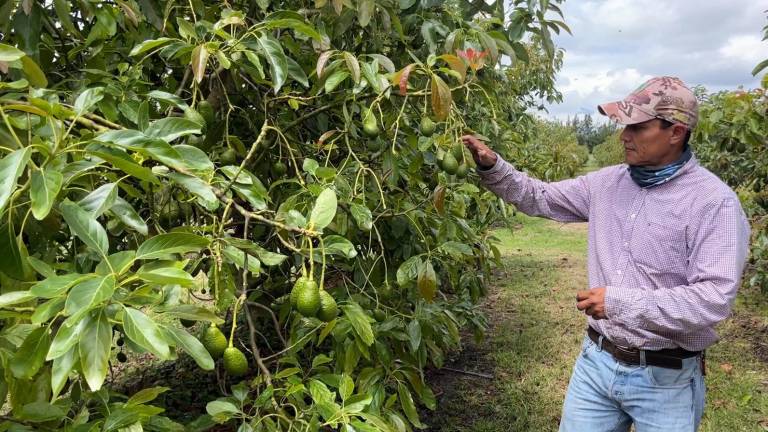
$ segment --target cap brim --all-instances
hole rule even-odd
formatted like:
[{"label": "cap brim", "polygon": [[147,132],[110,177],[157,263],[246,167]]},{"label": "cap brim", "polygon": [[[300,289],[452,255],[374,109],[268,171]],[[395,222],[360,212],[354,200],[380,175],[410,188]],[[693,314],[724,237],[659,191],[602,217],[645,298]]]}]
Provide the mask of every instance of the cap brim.
[{"label": "cap brim", "polygon": [[643,111],[634,104],[623,101],[617,101],[598,105],[598,110],[601,114],[609,117],[609,119],[623,125],[630,125],[645,122],[657,118]]}]

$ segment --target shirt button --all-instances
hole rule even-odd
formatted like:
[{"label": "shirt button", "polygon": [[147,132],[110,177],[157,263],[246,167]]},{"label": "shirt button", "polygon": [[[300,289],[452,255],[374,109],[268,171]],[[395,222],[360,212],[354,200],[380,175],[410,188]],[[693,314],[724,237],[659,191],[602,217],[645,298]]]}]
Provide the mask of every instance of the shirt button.
[{"label": "shirt button", "polygon": [[622,244],[626,247],[630,244],[628,242],[624,242],[624,244]]},{"label": "shirt button", "polygon": [[622,273],[622,271],[620,270],[616,270],[616,273],[619,275],[623,274]]},{"label": "shirt button", "polygon": [[630,215],[630,218],[633,219],[636,217],[636,214],[634,213]]}]

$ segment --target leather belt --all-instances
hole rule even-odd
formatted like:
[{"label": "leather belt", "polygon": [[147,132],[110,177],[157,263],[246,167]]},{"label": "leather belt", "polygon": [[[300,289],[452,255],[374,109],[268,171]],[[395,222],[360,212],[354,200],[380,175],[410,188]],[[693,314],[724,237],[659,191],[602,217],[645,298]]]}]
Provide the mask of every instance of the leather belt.
[{"label": "leather belt", "polygon": [[602,336],[602,343],[600,343],[601,334],[591,327],[588,327],[588,335],[593,342],[609,353],[618,361],[626,364],[635,365],[642,365],[641,353],[644,353],[646,365],[656,366],[673,369],[682,369],[682,360],[700,355],[701,351],[688,351],[681,348],[656,350],[642,350],[635,348],[622,347],[614,344],[606,338]]}]

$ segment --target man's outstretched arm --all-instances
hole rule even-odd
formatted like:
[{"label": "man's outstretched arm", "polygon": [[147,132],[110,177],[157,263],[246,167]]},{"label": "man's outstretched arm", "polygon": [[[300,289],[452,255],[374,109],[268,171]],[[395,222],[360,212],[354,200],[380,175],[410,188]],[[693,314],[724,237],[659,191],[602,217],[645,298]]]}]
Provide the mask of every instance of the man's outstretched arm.
[{"label": "man's outstretched arm", "polygon": [[462,140],[471,153],[478,167],[478,172],[482,182],[487,188],[506,201],[513,204],[522,212],[532,216],[539,216],[563,222],[584,222],[588,220],[589,212],[589,187],[587,178],[583,176],[573,179],[549,183],[532,178],[526,174],[515,169],[512,165],[505,161],[478,139],[470,135],[464,135]]}]

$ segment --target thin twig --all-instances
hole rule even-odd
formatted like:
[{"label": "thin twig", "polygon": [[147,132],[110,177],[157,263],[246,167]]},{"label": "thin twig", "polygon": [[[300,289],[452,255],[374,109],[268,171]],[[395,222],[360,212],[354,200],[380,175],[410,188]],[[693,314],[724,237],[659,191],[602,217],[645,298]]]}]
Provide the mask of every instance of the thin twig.
[{"label": "thin twig", "polygon": [[484,378],[487,379],[494,379],[495,377],[491,375],[469,371],[451,368],[449,367],[445,367],[438,369],[441,370],[445,370],[457,373]]},{"label": "thin twig", "polygon": [[281,332],[279,322],[276,316],[272,310],[268,307],[259,303],[255,302],[247,302],[248,305],[252,306],[257,307],[266,311],[270,314],[276,331],[278,336],[283,344],[284,347],[287,346],[287,342],[283,336]]}]

